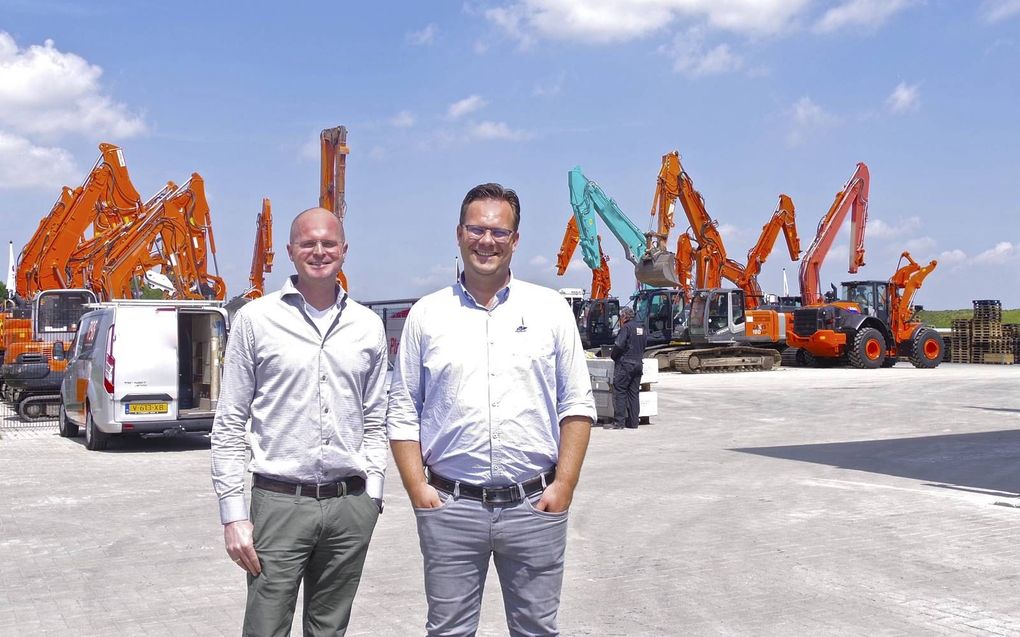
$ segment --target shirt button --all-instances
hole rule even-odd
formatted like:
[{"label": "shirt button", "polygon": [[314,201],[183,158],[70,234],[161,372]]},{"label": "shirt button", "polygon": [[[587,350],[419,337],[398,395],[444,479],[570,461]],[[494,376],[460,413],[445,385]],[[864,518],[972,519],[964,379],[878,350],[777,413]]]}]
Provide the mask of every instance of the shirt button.
[{"label": "shirt button", "polygon": [[323,410],[323,412],[328,414],[329,412],[329,408],[327,407],[326,406]]},{"label": "shirt button", "polygon": [[321,376],[321,381],[324,382],[327,380],[326,374]]},{"label": "shirt button", "polygon": [[492,402],[491,405],[493,407],[495,407],[499,404],[496,402]]},{"label": "shirt button", "polygon": [[324,446],[328,446],[330,443],[331,442],[327,439],[328,440],[323,440],[323,444]]}]

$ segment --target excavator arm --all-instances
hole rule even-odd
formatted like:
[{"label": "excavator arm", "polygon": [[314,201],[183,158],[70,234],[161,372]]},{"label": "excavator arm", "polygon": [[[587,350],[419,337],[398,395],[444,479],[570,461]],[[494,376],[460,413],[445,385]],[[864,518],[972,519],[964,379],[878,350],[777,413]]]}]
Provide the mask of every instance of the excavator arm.
[{"label": "excavator arm", "polygon": [[[596,213],[601,218],[623,247],[627,260],[637,266],[646,250],[646,241],[644,236],[634,224],[620,209],[614,200],[607,196],[596,183],[587,179],[578,165],[568,172],[568,181],[572,208],[577,221],[578,230],[581,237],[598,237],[594,229]],[[593,241],[581,241],[582,255],[586,264],[594,270],[602,267],[597,239]]]},{"label": "excavator arm", "polygon": [[264,197],[262,209],[257,218],[256,236],[254,245],[249,279],[251,288],[242,295],[248,299],[255,299],[264,295],[265,279],[265,274],[270,273],[272,269],[274,257],[272,235],[272,220],[270,199]]},{"label": "excavator arm", "polygon": [[[590,291],[590,299],[602,299],[607,298],[611,287],[611,278],[609,269],[608,260],[601,247],[601,237],[597,235],[594,238],[597,247],[599,258],[599,266],[592,269],[592,281]],[[572,215],[568,221],[562,243],[557,256],[557,275],[561,276],[565,273],[578,244],[582,238],[577,225],[577,218]],[[591,237],[585,236],[584,241],[590,241]]]},{"label": "excavator arm", "polygon": [[694,261],[694,251],[691,237],[689,233],[685,232],[678,237],[675,255],[675,267],[678,277],[679,287],[686,303],[691,300],[693,289],[692,284],[693,282],[692,269]]},{"label": "excavator arm", "polygon": [[[890,324],[897,342],[906,341],[910,336],[912,319],[914,310],[912,304],[913,298],[925,279],[937,267],[937,261],[933,260],[924,266],[919,265],[905,250],[901,255],[897,270],[889,280],[890,310]],[[908,263],[900,266],[905,258]]]},{"label": "excavator arm", "polygon": [[592,280],[590,296],[593,300],[605,299],[609,297],[609,292],[611,288],[611,277],[609,267],[609,259],[604,253],[601,248],[601,237],[598,238],[600,261],[600,267],[592,271]]},{"label": "excavator arm", "polygon": [[802,259],[799,278],[803,305],[807,306],[822,304],[823,298],[820,288],[820,269],[848,213],[851,213],[851,248],[849,258],[849,273],[856,273],[860,267],[864,265],[864,239],[870,183],[869,168],[862,162],[857,164],[856,170],[835,198],[827,213],[820,220],[814,240]]},{"label": "excavator arm", "polygon": [[[321,159],[320,180],[320,193],[319,206],[336,214],[340,220],[344,220],[346,211],[345,186],[346,156],[350,153],[347,144],[347,129],[343,126],[325,129],[320,134]],[[337,281],[344,289],[349,291],[347,279],[342,271],[337,274]]]},{"label": "excavator arm", "polygon": [[74,190],[72,199],[65,190],[38,231],[45,235],[37,241],[34,236],[28,245],[36,245],[19,263],[18,281],[26,296],[31,297],[42,290],[68,287],[69,282],[66,270],[68,261],[83,238],[90,225],[101,235],[115,225],[135,219],[142,212],[142,202],[129,177],[121,149],[115,145],[104,143],[99,146],[101,156],[79,189]]}]

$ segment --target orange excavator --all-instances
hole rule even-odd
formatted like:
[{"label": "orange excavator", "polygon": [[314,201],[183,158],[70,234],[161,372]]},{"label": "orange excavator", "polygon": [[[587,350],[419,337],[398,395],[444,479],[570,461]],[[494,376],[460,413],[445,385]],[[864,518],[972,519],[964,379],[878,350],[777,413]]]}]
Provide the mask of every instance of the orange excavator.
[{"label": "orange excavator", "polygon": [[[557,276],[563,276],[567,269],[579,242],[579,233],[576,218],[572,214],[567,225],[562,243],[557,256]],[[608,261],[608,257],[603,252],[601,246],[601,236],[597,237],[599,250],[600,266],[596,269],[592,269],[592,280],[589,297],[593,299],[603,299],[608,298],[611,285],[611,279]]]},{"label": "orange excavator", "polygon": [[40,291],[67,288],[72,285],[67,270],[68,262],[81,242],[85,241],[85,234],[91,225],[95,235],[101,236],[118,226],[136,219],[142,213],[143,204],[129,177],[121,149],[115,145],[103,143],[99,147],[101,156],[80,187],[73,190],[65,187],[50,212],[42,221],[20,256],[17,273],[17,291],[22,298],[31,299]]},{"label": "orange excavator", "polygon": [[204,190],[204,181],[198,173],[194,173],[189,181],[166,196],[158,199],[145,211],[144,216],[112,242],[102,261],[97,260],[89,271],[89,284],[103,300],[134,298],[146,280],[146,276],[153,268],[161,267],[164,275],[172,282],[174,291],[170,296],[177,299],[224,299],[226,287],[219,275],[207,272],[208,257],[215,253]]},{"label": "orange excavator", "polygon": [[887,281],[843,281],[841,298],[828,303],[795,310],[792,329],[787,336],[788,343],[802,352],[807,366],[819,366],[845,361],[852,367],[870,369],[893,366],[901,356],[906,358],[917,368],[934,368],[940,364],[944,351],[944,341],[935,329],[921,324],[915,316],[921,307],[912,305],[913,298],[927,276],[935,269],[937,262],[933,260],[921,267],[908,252],[902,252],[895,274]]},{"label": "orange excavator", "polygon": [[[608,257],[604,254],[601,244],[601,236],[595,235],[598,248],[599,267],[592,269],[592,280],[590,292],[587,298],[580,294],[572,294],[565,297],[572,308],[584,348],[593,348],[613,343],[615,336],[614,330],[619,322],[619,300],[609,296],[611,281]],[[581,239],[576,217],[571,214],[557,257],[557,275],[564,275]]]},{"label": "orange excavator", "polygon": [[[321,162],[320,173],[320,193],[319,206],[334,213],[343,221],[346,213],[345,190],[345,181],[346,159],[350,149],[347,145],[347,128],[342,126],[322,130],[320,137]],[[347,278],[342,270],[337,276],[337,281],[345,290],[349,291]]]},{"label": "orange excavator", "polygon": [[797,261],[800,257],[800,242],[796,227],[795,214],[795,207],[790,197],[784,194],[780,194],[778,204],[770,220],[764,225],[757,243],[748,251],[745,269],[736,282],[737,286],[742,289],[752,298],[761,298],[760,288],[757,282],[757,278],[781,231],[784,235],[791,261]]},{"label": "orange excavator", "polygon": [[250,300],[256,299],[264,295],[265,275],[272,271],[274,255],[273,249],[271,204],[269,198],[264,198],[261,213],[257,216],[256,233],[249,279],[250,287],[242,296]]},{"label": "orange excavator", "polygon": [[814,241],[805,253],[801,264],[799,277],[802,302],[804,306],[820,305],[825,300],[819,286],[821,267],[848,213],[851,213],[851,242],[848,273],[854,274],[864,263],[864,241],[870,183],[870,173],[865,163],[859,162],[851,177],[837,194],[827,213],[820,219]]}]

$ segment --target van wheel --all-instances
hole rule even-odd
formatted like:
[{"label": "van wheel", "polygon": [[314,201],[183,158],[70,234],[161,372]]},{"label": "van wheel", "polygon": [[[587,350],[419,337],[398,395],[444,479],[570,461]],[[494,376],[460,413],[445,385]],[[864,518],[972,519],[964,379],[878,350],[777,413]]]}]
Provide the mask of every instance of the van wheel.
[{"label": "van wheel", "polygon": [[110,435],[100,431],[95,425],[90,408],[86,408],[85,437],[85,445],[88,450],[95,451],[105,450],[109,442]]},{"label": "van wheel", "polygon": [[59,408],[58,423],[58,431],[60,436],[68,438],[75,437],[79,434],[79,427],[68,420],[63,403],[61,403]]}]

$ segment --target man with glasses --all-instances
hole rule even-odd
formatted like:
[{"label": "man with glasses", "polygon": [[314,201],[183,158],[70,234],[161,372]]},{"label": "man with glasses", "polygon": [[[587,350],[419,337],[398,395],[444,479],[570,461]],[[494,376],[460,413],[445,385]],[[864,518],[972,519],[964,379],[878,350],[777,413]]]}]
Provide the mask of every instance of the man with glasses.
[{"label": "man with glasses", "polygon": [[[212,435],[212,472],[228,556],[247,573],[248,593],[243,635],[289,635],[299,586],[304,583],[303,632],[305,636],[344,635],[374,527],[381,509],[384,472],[386,467],[385,400],[386,339],[380,317],[351,299],[336,282],[348,248],[340,218],[323,208],[312,208],[295,217],[286,250],[297,271],[279,291],[246,304],[234,317],[226,351],[223,380]],[[253,483],[250,514],[244,498],[244,470],[248,459],[246,425],[250,418]]]},{"label": "man with glasses", "polygon": [[456,235],[465,268],[458,283],[420,299],[408,313],[397,355],[390,392],[387,427],[394,458],[415,512],[424,566],[428,609],[427,635],[474,635],[477,629],[483,590],[491,556],[499,576],[510,635],[555,635],[564,564],[568,511],[587,447],[595,410],[585,356],[572,312],[558,292],[521,281],[510,274],[511,258],[519,243],[520,202],[514,191],[489,183],[472,188],[463,200]]}]

